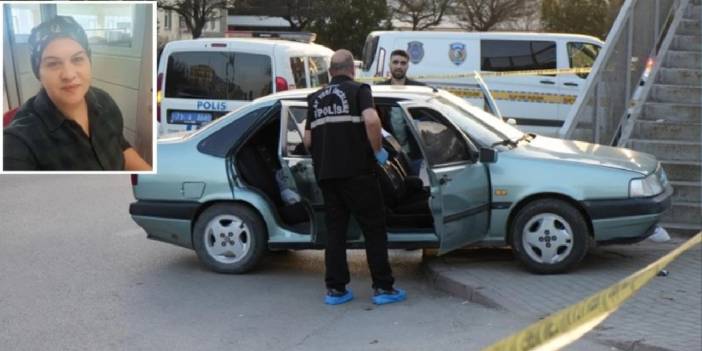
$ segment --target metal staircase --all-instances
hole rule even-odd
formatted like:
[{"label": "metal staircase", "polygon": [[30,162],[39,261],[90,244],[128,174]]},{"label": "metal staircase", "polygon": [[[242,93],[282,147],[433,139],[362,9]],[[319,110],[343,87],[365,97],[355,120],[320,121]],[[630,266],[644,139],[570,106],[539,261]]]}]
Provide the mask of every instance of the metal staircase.
[{"label": "metal staircase", "polygon": [[587,88],[577,99],[559,134],[563,138],[572,138],[629,148],[655,155],[661,162],[675,190],[671,209],[664,214],[662,224],[668,230],[681,233],[694,233],[702,230],[702,34],[700,23],[702,19],[702,0],[626,0],[606,40],[607,44],[598,57],[588,78]]},{"label": "metal staircase", "polygon": [[671,30],[672,40],[667,52],[658,54],[663,58],[659,68],[651,78],[654,79],[648,95],[645,99],[641,113],[633,122],[630,138],[621,141],[618,145],[653,154],[661,161],[675,190],[673,198],[673,207],[663,216],[663,226],[670,230],[696,232],[702,230],[702,181],[700,174],[702,163],[702,33],[700,26],[702,15],[702,0],[691,0],[676,28]]}]

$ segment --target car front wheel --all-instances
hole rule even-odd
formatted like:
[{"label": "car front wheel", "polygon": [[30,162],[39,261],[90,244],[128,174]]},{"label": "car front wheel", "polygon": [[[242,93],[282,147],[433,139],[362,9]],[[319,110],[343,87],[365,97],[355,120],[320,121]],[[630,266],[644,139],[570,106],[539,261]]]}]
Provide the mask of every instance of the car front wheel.
[{"label": "car front wheel", "polygon": [[565,272],[575,267],[583,258],[587,251],[589,237],[587,224],[583,216],[575,207],[564,201],[556,199],[540,199],[532,202],[520,209],[514,219],[511,236],[511,245],[517,256],[530,271],[541,274],[551,274]]},{"label": "car front wheel", "polygon": [[267,247],[265,227],[261,220],[254,211],[245,206],[238,204],[218,204],[209,208],[202,213],[196,222],[193,233],[193,245],[199,259],[207,268],[220,273],[244,273],[252,269],[262,258]]}]

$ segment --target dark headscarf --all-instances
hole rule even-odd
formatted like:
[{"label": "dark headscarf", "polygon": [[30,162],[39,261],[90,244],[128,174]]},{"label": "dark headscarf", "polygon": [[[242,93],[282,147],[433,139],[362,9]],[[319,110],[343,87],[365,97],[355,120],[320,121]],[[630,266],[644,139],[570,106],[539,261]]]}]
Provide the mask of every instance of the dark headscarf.
[{"label": "dark headscarf", "polygon": [[83,28],[71,16],[56,16],[47,21],[43,22],[34,28],[32,30],[28,41],[31,51],[30,57],[33,71],[38,80],[39,78],[39,68],[43,52],[50,42],[59,38],[69,38],[79,43],[85,51],[89,59],[91,58],[91,53],[87,36]]}]

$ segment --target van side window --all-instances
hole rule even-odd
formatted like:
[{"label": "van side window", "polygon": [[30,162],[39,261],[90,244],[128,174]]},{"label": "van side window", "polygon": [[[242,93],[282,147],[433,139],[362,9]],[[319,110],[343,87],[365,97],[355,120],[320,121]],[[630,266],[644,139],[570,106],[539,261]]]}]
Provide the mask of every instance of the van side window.
[{"label": "van side window", "polygon": [[326,59],[323,57],[310,57],[309,60],[310,87],[316,87],[329,84],[330,79],[329,78],[328,70],[329,68]]},{"label": "van side window", "polygon": [[[567,45],[567,49],[569,60],[569,64],[571,68],[591,68],[599,52],[600,47],[594,44],[578,42],[569,42]],[[588,75],[587,71],[583,73],[577,73],[578,77],[585,79]]]},{"label": "van side window", "polygon": [[168,58],[167,69],[165,79],[165,97],[178,98],[196,98],[230,100],[242,100],[249,101],[272,93],[272,72],[270,56],[244,53],[214,52],[209,52],[173,52]]},{"label": "van side window", "polygon": [[306,78],[305,65],[303,57],[290,57],[290,63],[293,77],[296,88],[307,88]]},{"label": "van side window", "polygon": [[439,112],[428,108],[410,108],[409,110],[427,156],[428,162],[431,166],[461,162],[466,162],[471,161],[470,150],[466,142],[463,138],[459,131],[452,127]]},{"label": "van side window", "polygon": [[505,40],[481,40],[481,70],[486,71],[513,71],[536,70],[557,69],[556,43],[552,41]]}]

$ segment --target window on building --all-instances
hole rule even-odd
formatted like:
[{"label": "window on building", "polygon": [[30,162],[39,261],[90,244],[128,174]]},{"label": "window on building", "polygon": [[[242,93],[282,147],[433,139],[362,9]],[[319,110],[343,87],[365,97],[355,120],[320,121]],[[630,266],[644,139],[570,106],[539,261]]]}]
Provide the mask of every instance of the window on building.
[{"label": "window on building", "polygon": [[171,10],[166,10],[164,14],[164,29],[169,30],[171,29],[172,15]]},{"label": "window on building", "polygon": [[135,4],[82,4],[78,5],[74,4],[57,3],[57,15],[67,16],[71,16],[82,26],[86,33],[90,44],[95,45],[122,47],[129,47],[133,46],[134,26]]}]

